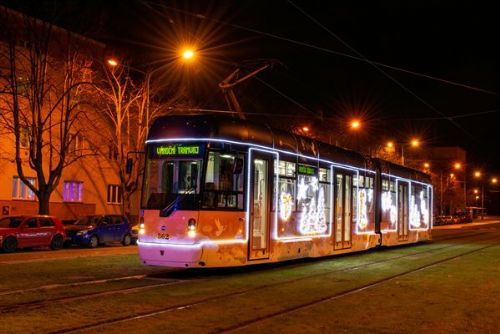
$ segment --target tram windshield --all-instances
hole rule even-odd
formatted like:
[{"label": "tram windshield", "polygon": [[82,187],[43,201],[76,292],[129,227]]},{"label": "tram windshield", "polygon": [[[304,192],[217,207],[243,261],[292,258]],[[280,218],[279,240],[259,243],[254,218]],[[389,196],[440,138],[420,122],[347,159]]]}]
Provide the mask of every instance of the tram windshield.
[{"label": "tram windshield", "polygon": [[155,154],[149,154],[146,164],[142,202],[142,207],[146,209],[152,209],[165,210],[171,206],[175,206],[175,209],[181,209],[190,210],[197,209],[198,197],[200,190],[200,178],[202,167],[202,159],[197,157],[189,158],[181,158],[176,156],[163,158],[161,155],[156,153],[165,151],[164,147],[154,147]]}]

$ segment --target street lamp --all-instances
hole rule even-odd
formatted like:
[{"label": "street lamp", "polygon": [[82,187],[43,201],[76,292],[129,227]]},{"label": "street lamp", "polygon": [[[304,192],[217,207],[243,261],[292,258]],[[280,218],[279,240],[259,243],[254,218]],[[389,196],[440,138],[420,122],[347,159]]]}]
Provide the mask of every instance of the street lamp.
[{"label": "street lamp", "polygon": [[191,49],[184,49],[182,52],[182,58],[185,60],[190,60],[195,56],[195,52]]},{"label": "street lamp", "polygon": [[[411,148],[417,149],[416,148],[420,147],[420,140],[417,138],[412,138],[409,143]],[[404,165],[405,163],[404,148],[405,144],[403,143],[400,144],[401,148],[401,164]]]},{"label": "street lamp", "polygon": [[[146,137],[148,136],[149,130],[150,101],[150,85],[151,77],[157,72],[164,67],[158,67],[151,71],[147,71],[147,72],[131,66],[128,67],[132,70],[144,74],[146,77],[146,92],[147,96],[146,105]],[[180,51],[180,58],[186,62],[191,61],[195,58],[196,52],[190,48],[186,48]],[[113,58],[107,59],[107,64],[113,68],[119,65],[119,62]]]},{"label": "street lamp", "polygon": [[118,65],[118,61],[115,59],[111,58],[107,60],[108,65],[113,66],[111,67],[116,67]]},{"label": "street lamp", "polygon": [[361,126],[361,122],[359,120],[355,119],[351,121],[350,124],[351,129],[356,130],[358,130]]},{"label": "street lamp", "polygon": [[[335,137],[335,145],[339,147],[339,137],[343,136],[346,132],[350,130],[355,132],[360,130],[362,126],[361,120],[357,119],[352,119],[347,125],[349,125],[345,128],[343,127],[342,131],[339,131],[337,135]],[[332,139],[331,134],[329,137],[329,142],[331,145]]]}]

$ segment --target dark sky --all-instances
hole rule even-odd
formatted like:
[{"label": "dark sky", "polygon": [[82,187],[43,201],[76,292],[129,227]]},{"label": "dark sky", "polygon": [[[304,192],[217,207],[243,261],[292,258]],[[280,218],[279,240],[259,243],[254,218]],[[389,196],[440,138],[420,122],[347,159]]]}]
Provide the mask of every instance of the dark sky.
[{"label": "dark sky", "polygon": [[[309,122],[312,127],[321,125],[339,129],[342,121],[354,116],[361,117],[366,124],[366,135],[374,144],[392,136],[401,141],[415,135],[420,136],[427,145],[460,145],[467,149],[471,163],[479,163],[489,169],[500,169],[500,155],[496,153],[500,141],[498,132],[500,83],[497,14],[493,2],[435,1],[287,1],[113,1],[73,1],[57,1],[70,4],[69,14],[59,19],[69,26],[84,18],[94,37],[105,42],[121,56],[127,55],[135,66],[143,68],[163,66],[167,69],[159,78],[167,85],[175,86],[179,80],[187,81],[200,107],[227,109],[217,84],[234,69],[235,64],[246,64],[246,69],[254,68],[266,60],[275,59],[275,65],[237,88],[237,94],[244,109],[248,112],[303,115],[308,118],[279,118],[286,122]],[[200,50],[200,64],[189,73],[180,74],[184,69],[170,68],[176,47],[182,41],[195,42]],[[369,59],[393,67],[439,78],[497,93],[488,93],[444,83],[381,66],[377,68],[368,62],[350,58],[346,55]],[[270,33],[292,41],[270,37]],[[455,118],[448,117],[470,114],[477,115]],[[322,113],[325,118],[321,121],[316,118]],[[274,90],[288,96],[288,100]]]}]

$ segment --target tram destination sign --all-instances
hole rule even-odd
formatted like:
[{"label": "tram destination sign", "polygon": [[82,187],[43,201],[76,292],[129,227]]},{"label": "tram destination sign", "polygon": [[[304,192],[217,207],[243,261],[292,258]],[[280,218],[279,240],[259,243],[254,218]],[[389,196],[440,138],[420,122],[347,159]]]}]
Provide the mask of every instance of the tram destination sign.
[{"label": "tram destination sign", "polygon": [[150,146],[149,153],[149,157],[154,159],[165,158],[178,158],[187,157],[185,158],[199,157],[203,156],[204,150],[204,145],[197,143],[169,143],[167,144],[157,144]]},{"label": "tram destination sign", "polygon": [[297,171],[299,174],[308,175],[316,175],[317,173],[317,169],[314,167],[306,165],[298,164],[297,167]]}]

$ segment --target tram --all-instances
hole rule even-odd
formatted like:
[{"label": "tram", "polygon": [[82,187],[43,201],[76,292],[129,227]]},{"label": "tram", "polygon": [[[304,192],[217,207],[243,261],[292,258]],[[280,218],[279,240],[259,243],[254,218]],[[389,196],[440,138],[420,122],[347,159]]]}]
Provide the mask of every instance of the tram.
[{"label": "tram", "polygon": [[306,257],[319,257],[366,250],[375,247],[407,244],[431,239],[433,187],[427,174],[382,160],[366,158],[355,152],[247,121],[210,116],[166,116],[156,120],[150,130],[146,145],[145,171],[142,191],[138,245],[140,258],[144,265],[176,267],[225,267],[277,262]]}]

